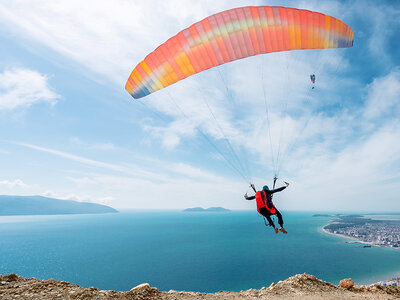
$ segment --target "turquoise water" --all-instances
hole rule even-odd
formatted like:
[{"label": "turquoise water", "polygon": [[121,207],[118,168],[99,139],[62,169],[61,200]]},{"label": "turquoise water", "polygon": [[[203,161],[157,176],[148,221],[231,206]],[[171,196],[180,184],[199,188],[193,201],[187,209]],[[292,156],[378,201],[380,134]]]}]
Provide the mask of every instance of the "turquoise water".
[{"label": "turquoise water", "polygon": [[296,274],[305,272],[336,284],[343,278],[350,277],[358,284],[367,284],[400,274],[400,250],[385,248],[363,248],[356,244],[348,244],[342,238],[322,233],[321,228],[329,219],[312,217],[312,213],[284,213],[288,235],[278,234],[266,227],[256,212],[240,211],[225,213],[187,213],[172,211],[168,212],[124,212],[117,214],[91,215],[35,216],[0,217],[0,274],[7,274],[13,272],[25,277],[64,280],[86,287],[93,286],[103,289],[128,290],[139,283],[147,282],[161,290],[187,290],[209,292],[224,290],[236,291],[265,286]]}]

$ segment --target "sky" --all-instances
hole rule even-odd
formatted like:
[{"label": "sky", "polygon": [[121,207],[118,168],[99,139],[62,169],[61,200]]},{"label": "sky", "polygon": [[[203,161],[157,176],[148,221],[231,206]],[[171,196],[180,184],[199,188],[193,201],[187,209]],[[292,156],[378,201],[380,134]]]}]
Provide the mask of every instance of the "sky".
[{"label": "sky", "polygon": [[[290,181],[290,187],[273,198],[280,210],[400,212],[400,1],[244,1],[233,1],[151,0],[78,1],[4,0],[0,2],[0,195],[38,195],[104,204],[121,209],[179,209],[198,206],[221,206],[232,209],[255,209],[255,201],[245,201],[243,196],[247,191],[251,196],[250,182],[260,189],[265,184],[271,186],[274,175],[278,175],[277,186]],[[309,9],[339,18],[352,28],[355,34],[354,47],[346,49],[310,50],[266,54],[235,61],[195,75],[139,100],[133,99],[123,88],[133,68],[149,53],[169,38],[190,25],[212,14],[231,8],[250,5],[275,5]],[[309,74],[316,74],[315,89],[311,86]]]}]

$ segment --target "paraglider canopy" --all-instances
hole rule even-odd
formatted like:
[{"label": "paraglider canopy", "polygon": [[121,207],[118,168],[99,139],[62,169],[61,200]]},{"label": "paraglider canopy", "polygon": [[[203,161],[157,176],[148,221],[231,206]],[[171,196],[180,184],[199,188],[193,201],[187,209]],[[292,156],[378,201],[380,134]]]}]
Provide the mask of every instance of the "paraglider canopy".
[{"label": "paraglider canopy", "polygon": [[210,16],[190,26],[169,39],[157,48],[135,67],[126,84],[125,89],[135,98],[140,98],[170,85],[185,78],[213,67],[239,59],[255,55],[267,53],[293,50],[310,49],[343,48],[353,46],[354,33],[351,28],[338,19],[321,13],[301,9],[282,7],[260,6],[250,6],[231,9]]},{"label": "paraglider canopy", "polygon": [[[166,41],[149,54],[134,68],[125,86],[126,90],[137,100],[197,73],[240,59],[261,54],[297,50],[339,48],[353,47],[354,34],[353,30],[339,19],[317,12],[295,8],[264,6],[249,6],[230,9],[210,16],[188,27]],[[241,160],[216,117],[207,101],[203,100],[217,126],[221,139],[227,145],[227,151],[221,151],[217,145],[198,127],[197,128],[201,135],[224,160],[234,170],[256,191],[249,174],[249,169]],[[283,152],[282,140],[284,125],[280,130],[279,144],[274,154],[272,144],[270,120],[265,87],[262,84],[265,107],[266,123],[272,161],[271,167],[275,175],[272,186],[274,190],[283,158],[293,146],[295,142],[288,144]],[[168,97],[185,119],[189,119],[172,96],[167,92]],[[316,67],[310,76],[313,91],[318,69]],[[282,106],[285,115],[287,111],[287,97]],[[228,98],[233,99],[225,82]],[[261,78],[264,79],[264,68],[261,66]],[[312,72],[307,72],[304,78],[308,75]],[[275,72],[269,75],[276,76]],[[300,131],[306,127],[302,126]],[[285,118],[282,118],[284,124]]]}]

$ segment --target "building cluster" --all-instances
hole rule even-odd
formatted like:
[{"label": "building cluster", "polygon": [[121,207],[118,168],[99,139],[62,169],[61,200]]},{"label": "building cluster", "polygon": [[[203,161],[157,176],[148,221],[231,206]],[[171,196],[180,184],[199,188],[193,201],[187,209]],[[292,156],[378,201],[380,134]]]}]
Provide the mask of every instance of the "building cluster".
[{"label": "building cluster", "polygon": [[344,235],[355,238],[363,242],[370,243],[377,246],[384,246],[389,247],[400,248],[400,222],[388,221],[381,221],[383,222],[375,223],[353,224],[346,226],[342,226],[331,229],[325,228],[332,233]]}]

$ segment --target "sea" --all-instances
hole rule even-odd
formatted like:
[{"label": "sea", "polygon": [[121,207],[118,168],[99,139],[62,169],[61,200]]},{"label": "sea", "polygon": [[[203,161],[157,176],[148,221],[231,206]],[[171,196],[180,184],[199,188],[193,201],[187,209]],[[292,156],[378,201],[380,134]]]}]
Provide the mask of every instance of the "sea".
[{"label": "sea", "polygon": [[208,213],[173,211],[124,211],[113,214],[31,216],[0,216],[0,274],[16,273],[21,276],[30,278],[63,280],[86,287],[96,287],[100,289],[126,291],[139,284],[146,282],[162,291],[177,290],[206,292],[237,291],[265,287],[299,273],[313,274],[318,278],[336,284],[343,278],[352,278],[356,284],[369,284],[400,275],[400,250],[380,247],[364,248],[362,244],[350,243],[344,238],[324,233],[321,228],[329,222],[328,217],[314,217],[312,212],[287,212],[283,214],[288,235],[277,234],[269,227],[265,226],[262,218],[254,211],[234,211],[223,213]]}]

